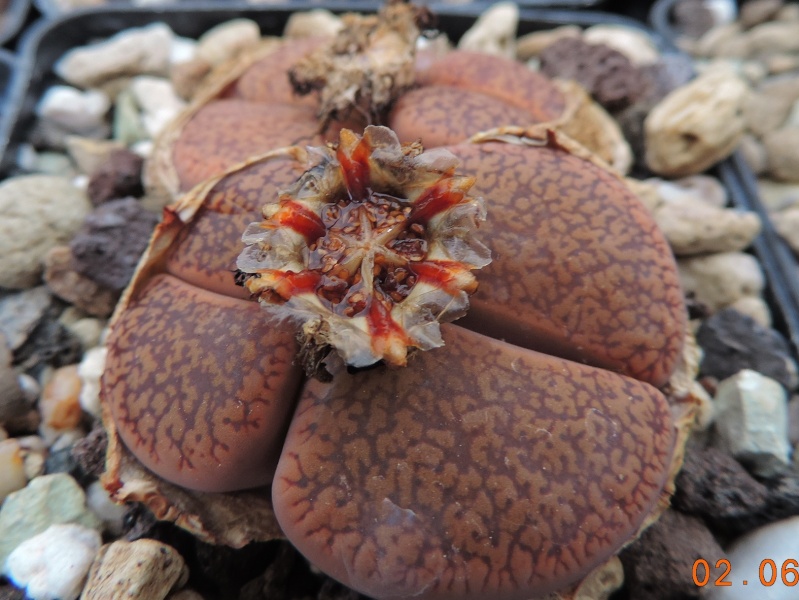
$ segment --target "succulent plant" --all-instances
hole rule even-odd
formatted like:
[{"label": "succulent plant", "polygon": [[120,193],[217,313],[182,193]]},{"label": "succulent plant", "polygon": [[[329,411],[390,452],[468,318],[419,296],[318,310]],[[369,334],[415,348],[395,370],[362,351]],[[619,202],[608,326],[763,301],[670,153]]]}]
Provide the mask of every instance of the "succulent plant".
[{"label": "succulent plant", "polygon": [[[569,102],[547,79],[505,59],[454,52],[419,69],[419,87],[397,99],[386,121],[407,149],[400,160],[393,135],[383,128],[367,129],[363,138],[343,131],[337,148],[310,153],[303,144],[323,144],[314,107],[293,102],[287,79],[287,56],[302,56],[318,43],[287,43],[228,75],[161,140],[152,172],[164,189],[182,197],[168,209],[113,320],[103,384],[104,420],[111,439],[104,482],[118,500],[139,500],[210,541],[234,545],[284,535],[319,568],[352,588],[378,598],[529,598],[571,588],[615,554],[665,507],[680,457],[687,412],[684,407],[686,315],[673,259],[665,239],[631,190],[586,149],[552,128]],[[264,212],[267,218],[244,235],[250,247],[287,245],[279,261],[251,249],[238,266],[273,276],[301,256],[295,276],[310,266],[323,231],[298,236],[299,227],[278,227],[297,208],[291,204],[320,182],[357,180],[346,163],[356,148],[391,148],[389,164],[411,165],[429,190],[429,165],[418,152],[417,139],[427,148],[448,146],[431,154],[442,173],[449,173],[452,154],[460,163],[454,189],[485,201],[489,219],[478,230],[493,259],[482,271],[466,317],[440,328],[443,346],[407,356],[368,348],[368,361],[382,357],[408,366],[351,372],[334,354],[327,360],[330,382],[304,378],[297,363],[296,325],[268,320],[233,279],[243,231]],[[247,277],[248,290],[297,308],[278,281]],[[466,243],[466,273],[487,261],[480,246]],[[304,207],[314,228],[326,219],[313,194]],[[478,203],[465,203],[468,224],[481,216]],[[342,122],[332,122],[327,137],[342,130]],[[461,237],[444,232],[459,250]],[[443,213],[446,226],[462,224]],[[456,287],[472,292],[473,281]]]}]

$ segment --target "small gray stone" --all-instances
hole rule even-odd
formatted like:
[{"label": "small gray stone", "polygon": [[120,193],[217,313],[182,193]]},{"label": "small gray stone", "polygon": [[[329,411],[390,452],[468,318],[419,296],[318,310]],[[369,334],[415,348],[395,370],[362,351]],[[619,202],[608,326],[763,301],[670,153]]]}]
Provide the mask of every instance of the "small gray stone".
[{"label": "small gray stone", "polygon": [[768,172],[775,178],[782,181],[799,182],[799,126],[792,126],[773,131],[764,137],[763,142],[768,158]]},{"label": "small gray stone", "polygon": [[35,478],[23,489],[9,495],[0,510],[0,564],[4,564],[9,554],[22,542],[46,530],[50,525],[64,523],[76,523],[99,531],[101,527],[100,521],[86,506],[86,498],[84,492],[73,478],[64,474],[53,474]]},{"label": "small gray stone", "polygon": [[52,247],[70,240],[80,227],[91,207],[85,192],[75,187],[69,179],[45,175],[32,175],[8,179],[0,184],[0,287],[19,289],[31,287],[39,281],[42,259]]},{"label": "small gray stone", "polygon": [[46,286],[39,286],[30,289],[6,295],[0,299],[0,333],[4,336],[9,348],[14,351],[23,344],[36,326],[41,320],[52,303],[52,298]]},{"label": "small gray stone", "polygon": [[780,383],[753,370],[745,369],[732,377],[720,382],[715,395],[716,418],[715,425],[717,435],[716,442],[719,447],[729,452],[756,475],[763,477],[770,477],[786,470],[790,464],[791,449],[788,439],[788,412],[786,391]]},{"label": "small gray stone", "polygon": [[144,27],[123,30],[106,41],[70,50],[57,62],[54,68],[57,74],[72,85],[86,88],[94,86],[113,78],[125,75],[153,74],[166,75],[168,71],[169,59],[174,34],[168,26],[163,23],[155,23]]}]

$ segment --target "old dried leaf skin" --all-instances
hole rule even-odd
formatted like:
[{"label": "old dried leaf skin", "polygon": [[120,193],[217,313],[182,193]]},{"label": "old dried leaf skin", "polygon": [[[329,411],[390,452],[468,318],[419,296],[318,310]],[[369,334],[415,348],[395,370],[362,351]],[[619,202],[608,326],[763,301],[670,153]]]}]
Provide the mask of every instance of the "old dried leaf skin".
[{"label": "old dried leaf skin", "polygon": [[199,110],[184,127],[173,149],[173,159],[182,190],[186,190],[203,181],[250,157],[270,150],[293,145],[320,145],[321,139],[317,134],[318,127],[312,109],[306,107],[277,104],[259,104],[234,99],[213,101]]},{"label": "old dried leaf skin", "polygon": [[444,86],[425,86],[402,95],[394,106],[388,120],[389,125],[397,134],[401,142],[410,142],[420,138],[425,147],[435,147],[463,142],[476,133],[509,124],[524,126],[536,123],[534,116],[526,110],[501,102],[490,96],[477,92]]},{"label": "old dried leaf skin", "polygon": [[118,431],[128,448],[152,471],[174,483],[194,490],[217,491],[247,488],[267,484],[271,480],[287,420],[297,390],[299,371],[290,364],[297,350],[291,333],[278,326],[264,324],[257,304],[202,291],[168,275],[157,275],[148,282],[139,299],[131,300],[126,310],[115,323],[108,341],[109,354],[102,382],[104,399],[110,405]]},{"label": "old dried leaf skin", "polygon": [[529,112],[537,123],[551,121],[558,118],[565,108],[565,101],[561,93],[548,78],[528,68],[520,63],[503,58],[474,52],[456,51],[448,54],[417,71],[417,83],[423,86],[433,85],[446,86],[482,93],[493,97],[505,103]]},{"label": "old dried leaf skin", "polygon": [[259,218],[263,205],[278,201],[278,190],[294,182],[302,173],[305,166],[289,158],[283,158],[261,162],[226,176],[213,187],[204,198],[202,207],[191,221],[182,230],[166,262],[166,270],[181,279],[196,286],[229,296],[247,298],[250,293],[235,284],[233,275],[236,269],[236,260],[241,250],[241,234],[250,222]]},{"label": "old dried leaf skin", "polygon": [[456,146],[449,149],[461,159],[463,172],[476,177],[475,190],[486,198],[489,217],[481,232],[495,257],[493,263],[480,273],[480,286],[461,325],[515,344],[615,370],[661,387],[673,371],[683,346],[685,315],[682,292],[667,242],[642,204],[618,179],[596,166],[563,151],[542,147],[490,143]]},{"label": "old dried leaf skin", "polygon": [[307,383],[302,394],[273,484],[273,499],[279,522],[293,544],[317,566],[358,591],[379,598],[493,599],[520,600],[545,594],[573,583],[616,551],[632,535],[657,500],[668,470],[675,439],[666,398],[649,385],[626,377],[507,345],[452,325],[444,325],[445,347],[415,355],[409,368],[399,370],[377,369],[355,375],[338,372],[332,384]]}]

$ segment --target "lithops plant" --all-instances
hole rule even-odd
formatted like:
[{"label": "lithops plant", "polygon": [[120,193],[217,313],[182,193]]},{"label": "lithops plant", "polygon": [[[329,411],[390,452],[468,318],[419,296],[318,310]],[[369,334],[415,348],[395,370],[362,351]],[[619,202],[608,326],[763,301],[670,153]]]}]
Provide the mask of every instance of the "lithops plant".
[{"label": "lithops plant", "polygon": [[[238,69],[198,102],[159,143],[161,186],[183,196],[168,209],[112,321],[103,386],[104,420],[110,439],[104,482],[118,500],[140,500],[208,540],[235,545],[284,535],[315,565],[348,586],[377,598],[531,598],[571,589],[625,545],[666,506],[687,423],[677,392],[691,376],[683,361],[686,317],[674,262],[663,236],[625,182],[583,147],[552,128],[568,101],[544,78],[508,60],[454,52],[418,68],[421,86],[400,95],[383,116],[390,128],[338,132],[353,115],[331,115],[328,130],[320,134],[316,108],[308,98],[292,106],[287,70],[321,41],[283,44]],[[335,163],[337,178],[364,180],[361,166],[379,164],[390,147],[391,164],[403,165],[403,186],[392,185],[390,206],[412,222],[414,192],[422,196],[449,174],[467,210],[463,219],[442,217],[441,237],[464,251],[460,273],[473,278],[450,293],[473,292],[467,316],[440,327],[440,338],[403,355],[373,353],[393,363],[352,370],[347,350],[324,357],[328,381],[304,376],[298,363],[297,323],[272,317],[247,292],[264,293],[271,302],[287,303],[297,290],[319,296],[317,286],[287,289],[274,285],[276,272],[299,274],[311,264],[285,267],[298,256],[310,261],[339,221],[303,211],[304,227],[280,228],[304,198],[342,201],[342,185],[320,185],[326,168]],[[414,240],[441,241],[423,228],[417,236],[401,237],[407,264],[427,261]],[[475,236],[491,250],[491,264],[481,246],[455,229],[480,224]],[[310,151],[305,144],[321,145],[323,134],[340,143]],[[364,222],[373,211],[357,208],[362,230],[376,230]],[[268,118],[270,131],[252,134],[253,121],[264,126]],[[331,268],[352,266],[341,252]],[[346,164],[357,146],[366,156]],[[399,307],[414,291],[393,299]],[[489,216],[482,224],[480,197]],[[259,289],[261,274],[274,278]],[[276,249],[283,263],[266,256]]]}]

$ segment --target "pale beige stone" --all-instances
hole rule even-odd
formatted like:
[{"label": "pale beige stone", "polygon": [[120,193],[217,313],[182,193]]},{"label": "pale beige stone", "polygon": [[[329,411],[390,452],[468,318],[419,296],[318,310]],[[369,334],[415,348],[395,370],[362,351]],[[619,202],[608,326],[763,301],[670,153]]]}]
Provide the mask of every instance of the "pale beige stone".
[{"label": "pale beige stone", "polygon": [[307,11],[293,13],[288,20],[284,32],[284,37],[289,38],[298,39],[312,37],[333,37],[343,28],[342,19],[328,10],[319,8]]},{"label": "pale beige stone", "polygon": [[174,548],[151,539],[140,539],[133,542],[117,541],[102,547],[90,569],[87,583],[81,595],[81,600],[125,600],[133,597],[151,600],[161,600],[184,585],[188,578],[188,570],[182,557]]},{"label": "pale beige stone", "polygon": [[745,134],[741,139],[738,149],[746,163],[755,175],[761,175],[766,171],[768,162],[768,157],[765,149],[761,141],[751,134]]},{"label": "pale beige stone", "polygon": [[734,151],[744,133],[746,124],[743,115],[743,108],[748,88],[740,77],[726,69],[709,72],[669,94],[650,112],[644,123],[646,152],[646,162],[652,171],[661,175],[676,177],[699,173],[728,156]]},{"label": "pale beige stone", "polygon": [[[780,211],[799,206],[799,184],[793,183],[778,182],[770,179],[762,178],[758,180],[758,192],[761,201],[768,211],[775,212]],[[782,218],[782,214],[778,217],[775,217],[775,221]]]},{"label": "pale beige stone", "polygon": [[654,219],[665,235],[676,255],[681,256],[709,253],[739,251],[748,247],[761,230],[761,223],[757,214],[715,207],[697,200],[688,194],[665,200],[654,212]]},{"label": "pale beige stone", "polygon": [[782,238],[791,248],[795,252],[799,253],[799,205],[783,210],[779,213],[779,216],[772,219],[774,225],[777,231]]},{"label": "pale beige stone", "polygon": [[525,61],[538,57],[545,48],[561,38],[577,38],[581,36],[582,30],[579,26],[573,25],[564,25],[552,29],[533,32],[520,36],[517,40],[516,54],[518,60]]},{"label": "pale beige stone", "polygon": [[516,34],[519,18],[519,8],[514,2],[500,2],[494,4],[481,15],[474,24],[462,37],[458,45],[459,49],[475,51],[510,58],[514,58],[516,54]]},{"label": "pale beige stone", "polygon": [[706,306],[713,312],[730,305],[743,297],[760,295],[765,287],[765,278],[759,263],[754,257],[749,254],[738,252],[729,252],[679,259],[677,263],[680,278],[684,292]]},{"label": "pale beige stone", "polygon": [[761,54],[765,55],[779,53],[789,53],[799,51],[799,22],[785,22],[773,21],[758,25],[746,33],[750,54],[754,55]]},{"label": "pale beige stone", "polygon": [[258,24],[250,19],[239,18],[222,23],[209,30],[198,39],[197,57],[204,60],[214,66],[218,65],[234,57],[243,51],[258,44],[261,36]]},{"label": "pale beige stone", "polygon": [[771,132],[762,139],[768,158],[768,171],[771,176],[780,181],[799,182],[799,126],[790,126]]},{"label": "pale beige stone", "polygon": [[756,136],[761,137],[781,127],[789,116],[794,100],[778,95],[753,92],[747,94],[744,103],[744,116],[748,130]]},{"label": "pale beige stone", "polygon": [[749,316],[762,326],[768,328],[772,327],[772,317],[770,309],[762,297],[758,296],[744,296],[731,304],[730,307],[741,313]]},{"label": "pale beige stone", "polygon": [[696,54],[703,57],[709,57],[717,55],[719,49],[741,37],[742,27],[737,23],[731,23],[713,28],[703,35],[694,47]]},{"label": "pale beige stone", "polygon": [[641,66],[658,63],[660,57],[660,53],[649,35],[641,30],[618,24],[603,24],[592,26],[586,29],[582,37],[588,44],[603,44],[615,49],[624,55],[635,65]]}]

